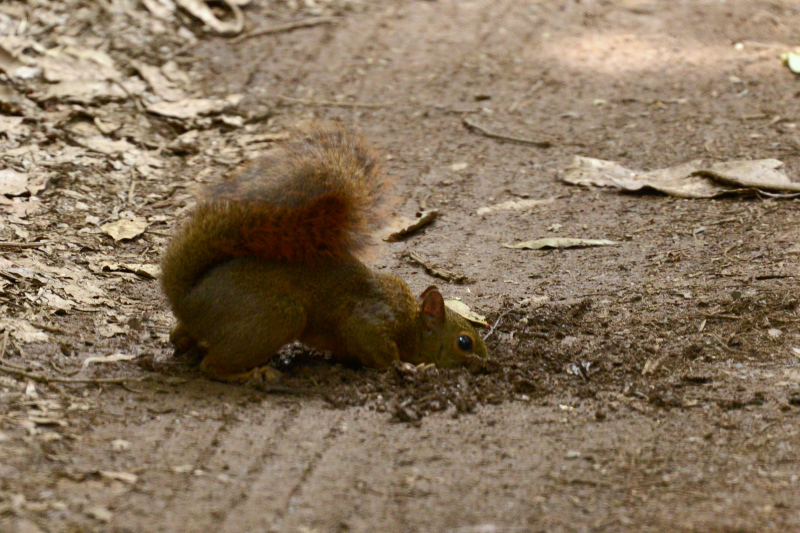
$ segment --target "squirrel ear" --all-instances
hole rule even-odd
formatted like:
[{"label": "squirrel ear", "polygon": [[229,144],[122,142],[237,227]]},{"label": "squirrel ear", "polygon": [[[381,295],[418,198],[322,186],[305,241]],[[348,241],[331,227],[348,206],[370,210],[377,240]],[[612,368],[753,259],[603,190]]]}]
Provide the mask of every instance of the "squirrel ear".
[{"label": "squirrel ear", "polygon": [[425,299],[429,293],[433,292],[434,291],[438,292],[438,290],[436,286],[432,285],[428,287],[422,292],[422,293],[420,297],[421,299]]},{"label": "squirrel ear", "polygon": [[445,323],[445,307],[444,300],[441,294],[435,286],[430,286],[421,294],[421,311],[426,323],[430,324],[433,328],[439,328]]}]

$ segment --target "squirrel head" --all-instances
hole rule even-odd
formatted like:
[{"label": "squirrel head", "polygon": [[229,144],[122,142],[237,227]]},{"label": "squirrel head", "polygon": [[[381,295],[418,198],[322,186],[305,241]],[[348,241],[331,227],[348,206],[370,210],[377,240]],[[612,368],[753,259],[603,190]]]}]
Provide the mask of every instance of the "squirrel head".
[{"label": "squirrel head", "polygon": [[430,286],[421,295],[419,301],[422,326],[422,336],[420,348],[420,353],[423,359],[434,364],[438,367],[449,368],[465,363],[469,357],[474,356],[482,358],[487,357],[488,353],[483,340],[469,321],[446,307],[443,297],[435,286]]}]

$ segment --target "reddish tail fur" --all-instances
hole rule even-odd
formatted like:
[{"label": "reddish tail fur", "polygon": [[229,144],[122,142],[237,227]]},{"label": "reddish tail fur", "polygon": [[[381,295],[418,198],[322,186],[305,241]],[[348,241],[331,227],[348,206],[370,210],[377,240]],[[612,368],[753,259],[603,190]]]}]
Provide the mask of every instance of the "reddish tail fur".
[{"label": "reddish tail fur", "polygon": [[162,262],[162,283],[173,308],[210,268],[228,259],[238,257],[259,257],[265,260],[311,264],[318,261],[345,259],[365,245],[371,231],[383,217],[380,212],[386,186],[377,156],[361,137],[347,132],[339,125],[316,127],[285,145],[275,154],[255,163],[233,180],[216,186],[208,199],[200,204],[170,244]]}]

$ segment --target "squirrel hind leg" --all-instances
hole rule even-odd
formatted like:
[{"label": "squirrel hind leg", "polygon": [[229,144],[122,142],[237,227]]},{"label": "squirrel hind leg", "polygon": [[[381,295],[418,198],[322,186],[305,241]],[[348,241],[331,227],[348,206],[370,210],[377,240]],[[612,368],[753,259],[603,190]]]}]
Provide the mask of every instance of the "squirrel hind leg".
[{"label": "squirrel hind leg", "polygon": [[222,381],[243,382],[255,377],[267,382],[272,381],[267,368],[261,369],[282,346],[297,339],[305,329],[306,313],[300,302],[288,295],[264,287],[264,276],[257,262],[244,261],[232,262],[218,266],[207,274],[184,298],[181,305],[181,322],[189,333],[206,352],[200,366],[201,371],[212,379]]}]

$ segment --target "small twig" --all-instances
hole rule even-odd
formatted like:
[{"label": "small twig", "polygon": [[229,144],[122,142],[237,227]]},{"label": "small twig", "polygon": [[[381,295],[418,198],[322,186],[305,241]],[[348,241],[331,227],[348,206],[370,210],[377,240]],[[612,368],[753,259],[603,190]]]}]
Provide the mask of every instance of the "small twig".
[{"label": "small twig", "polygon": [[389,107],[393,104],[349,102],[342,102],[319,100],[314,100],[295,98],[282,95],[278,95],[278,99],[290,103],[294,103],[303,105],[325,107],[361,108],[382,108]]},{"label": "small twig", "polygon": [[735,222],[739,221],[739,217],[732,217],[728,218],[712,222],[709,222],[708,225],[719,225],[731,222]]},{"label": "small twig", "polygon": [[81,372],[82,368],[75,369],[70,371],[67,371],[57,366],[54,360],[50,359],[48,363],[50,367],[63,376],[67,376],[68,377],[76,375]]},{"label": "small twig", "polygon": [[133,167],[131,167],[130,172],[130,182],[129,186],[123,205],[124,206],[130,205],[135,207],[134,198],[135,193],[136,181],[135,171]]},{"label": "small twig", "polygon": [[0,363],[0,371],[5,373],[27,378],[42,383],[76,383],[111,384],[121,384],[131,382],[140,382],[148,378],[146,377],[116,378],[66,378],[54,376],[49,376],[10,367]]},{"label": "small twig", "polygon": [[307,19],[254,30],[240,35],[230,40],[230,43],[237,44],[245,40],[255,37],[292,31],[296,29],[312,27],[325,24],[332,24],[338,22],[338,18],[332,17],[318,17]]},{"label": "small twig", "polygon": [[143,390],[134,388],[127,385],[127,383],[120,383],[120,386],[126,390],[127,390],[134,393],[141,394],[145,392]]},{"label": "small twig", "polygon": [[7,367],[15,370],[24,371],[26,370],[24,366],[18,364],[4,359],[0,359],[0,364],[3,364],[7,366]]},{"label": "small twig", "polygon": [[484,340],[488,339],[494,332],[496,328],[502,319],[511,312],[510,308],[499,315],[494,324],[492,325],[490,329],[484,337]]},{"label": "small twig", "polygon": [[308,388],[299,388],[278,384],[271,384],[264,386],[256,386],[265,393],[276,394],[301,395],[318,396],[332,403],[333,402],[326,393]]},{"label": "small twig", "polygon": [[714,314],[698,313],[691,315],[694,317],[715,319],[742,320],[742,317],[733,315],[719,314]]},{"label": "small twig", "polygon": [[5,354],[7,346],[8,338],[9,338],[10,330],[6,329],[3,336],[2,344],[0,347],[0,361],[3,361],[4,359]]},{"label": "small twig", "polygon": [[189,41],[173,51],[167,54],[164,58],[167,61],[171,60],[178,56],[183,54],[191,48],[196,45],[196,41]]},{"label": "small twig", "polygon": [[64,335],[68,333],[62,329],[57,327],[51,326],[37,322],[29,322],[34,326],[39,329],[49,332]]},{"label": "small twig", "polygon": [[168,237],[174,236],[172,232],[153,230],[147,229],[144,231],[149,234]]},{"label": "small twig", "polygon": [[727,248],[722,252],[723,256],[727,256],[729,252],[741,245],[738,243],[734,243],[734,244]]},{"label": "small twig", "polygon": [[457,274],[447,270],[434,267],[425,262],[425,261],[413,252],[408,252],[403,255],[414,263],[422,267],[426,273],[434,277],[436,277],[452,283],[460,284],[469,282],[469,278],[463,274]]},{"label": "small twig", "polygon": [[731,353],[740,353],[739,351],[729,347],[723,340],[716,335],[712,334],[709,335],[716,340],[720,346],[722,348],[727,351]]},{"label": "small twig", "polygon": [[608,296],[620,293],[626,291],[639,292],[634,289],[631,289],[626,287],[622,287],[622,288],[606,291],[592,293],[588,293],[580,295],[577,295],[573,297],[576,300],[580,300],[592,297],[601,296]]},{"label": "small twig", "polygon": [[17,248],[21,249],[26,248],[37,248],[49,244],[49,242],[38,242],[28,243],[18,242],[4,241],[0,241],[0,248]]},{"label": "small twig", "polygon": [[782,199],[791,199],[800,197],[800,193],[774,193],[762,190],[757,190],[757,195],[764,196],[769,198]]},{"label": "small twig", "polygon": [[137,97],[128,90],[121,81],[115,78],[108,78],[108,81],[118,86],[128,97],[133,103],[139,113],[144,113],[145,111],[144,107]]},{"label": "small twig", "polygon": [[468,117],[463,117],[462,122],[469,130],[490,138],[541,148],[549,148],[553,144],[549,141],[538,141],[530,139],[508,136],[496,133],[489,130],[470,121]]},{"label": "small twig", "polygon": [[764,433],[765,431],[778,424],[777,420],[776,422],[772,422],[768,423],[762,427],[759,431],[760,433]]}]

